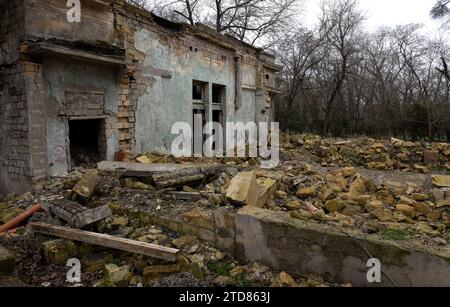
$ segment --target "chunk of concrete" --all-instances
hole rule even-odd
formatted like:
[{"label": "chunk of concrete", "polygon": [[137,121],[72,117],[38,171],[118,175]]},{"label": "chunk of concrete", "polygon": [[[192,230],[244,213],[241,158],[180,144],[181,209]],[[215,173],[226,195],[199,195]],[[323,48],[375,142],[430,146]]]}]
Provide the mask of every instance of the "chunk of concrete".
[{"label": "chunk of concrete", "polygon": [[105,279],[109,281],[117,287],[126,287],[129,285],[131,278],[132,280],[133,275],[130,271],[129,266],[127,265],[120,267],[114,264],[106,264],[104,270]]},{"label": "chunk of concrete", "polygon": [[260,208],[264,208],[270,196],[274,194],[276,191],[278,187],[278,183],[276,180],[269,178],[261,178],[257,180],[258,184],[258,198],[256,204],[256,206]]},{"label": "chunk of concrete", "polygon": [[0,275],[4,275],[11,274],[14,270],[15,262],[15,258],[14,254],[7,249],[1,246],[0,247]]},{"label": "chunk of concrete", "polygon": [[53,240],[47,241],[42,244],[42,251],[45,258],[48,263],[57,264],[65,264],[67,260],[76,255],[77,253],[77,248],[75,244],[71,241],[62,239]]},{"label": "chunk of concrete", "polygon": [[227,191],[226,197],[233,203],[241,205],[256,206],[258,197],[258,186],[255,173],[254,171],[250,172],[242,172],[237,174],[231,181]]},{"label": "chunk of concrete", "polygon": [[72,226],[78,228],[82,228],[107,218],[111,216],[112,212],[108,205],[103,206],[91,209],[84,207],[77,203],[66,200],[61,200],[49,205],[48,205],[50,212],[69,223]]},{"label": "chunk of concrete", "polygon": [[99,183],[101,178],[98,174],[98,172],[94,170],[90,170],[84,175],[80,181],[76,184],[72,190],[78,197],[85,201],[89,200],[94,192],[95,192],[96,188]]}]

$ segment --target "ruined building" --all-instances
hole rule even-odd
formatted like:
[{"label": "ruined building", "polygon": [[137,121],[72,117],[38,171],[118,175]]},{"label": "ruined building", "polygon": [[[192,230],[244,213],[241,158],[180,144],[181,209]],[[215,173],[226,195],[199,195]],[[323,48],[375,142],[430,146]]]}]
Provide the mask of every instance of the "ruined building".
[{"label": "ruined building", "polygon": [[96,160],[114,160],[117,152],[123,151],[135,154],[147,152],[168,152],[174,137],[170,132],[174,122],[193,122],[193,114],[203,114],[207,121],[267,121],[271,113],[271,102],[276,90],[276,73],[279,69],[272,56],[259,49],[217,33],[202,25],[193,26],[168,21],[120,0],[81,0],[81,22],[67,22],[67,0],[0,0],[0,193],[26,191],[34,184],[52,176],[66,174],[76,162],[76,158],[84,155]]}]

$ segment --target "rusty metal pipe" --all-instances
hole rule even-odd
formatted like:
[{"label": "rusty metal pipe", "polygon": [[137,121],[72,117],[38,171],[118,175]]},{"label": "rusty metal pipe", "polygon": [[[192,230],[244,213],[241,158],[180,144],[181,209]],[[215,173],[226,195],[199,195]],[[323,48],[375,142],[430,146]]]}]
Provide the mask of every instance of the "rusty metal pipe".
[{"label": "rusty metal pipe", "polygon": [[29,218],[35,213],[42,209],[41,205],[39,203],[28,208],[26,211],[12,219],[6,223],[1,226],[0,227],[0,234],[2,234],[12,229],[16,228]]}]

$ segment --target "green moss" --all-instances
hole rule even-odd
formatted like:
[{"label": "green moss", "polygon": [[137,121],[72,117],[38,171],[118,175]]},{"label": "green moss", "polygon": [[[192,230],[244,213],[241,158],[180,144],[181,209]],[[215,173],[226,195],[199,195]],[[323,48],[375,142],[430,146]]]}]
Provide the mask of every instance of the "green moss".
[{"label": "green moss", "polygon": [[219,276],[229,276],[229,271],[231,270],[231,266],[229,262],[216,263],[214,262],[208,262],[207,265],[209,271],[213,274]]},{"label": "green moss", "polygon": [[399,241],[406,240],[409,235],[409,232],[405,230],[385,230],[387,231],[383,231],[379,234],[385,239],[395,241]]}]

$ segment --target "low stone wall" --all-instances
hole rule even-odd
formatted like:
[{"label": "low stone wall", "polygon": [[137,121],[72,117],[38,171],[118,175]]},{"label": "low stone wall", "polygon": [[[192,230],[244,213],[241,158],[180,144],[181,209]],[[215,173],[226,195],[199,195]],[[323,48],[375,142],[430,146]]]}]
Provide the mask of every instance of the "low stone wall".
[{"label": "low stone wall", "polygon": [[192,235],[210,243],[230,255],[234,255],[235,251],[235,241],[236,235],[235,214],[227,208],[220,208],[215,210],[199,209],[195,208],[185,212],[181,216],[173,217],[165,216],[158,213],[150,212],[144,212],[133,209],[127,209],[127,212],[132,218],[137,219],[144,224],[157,224],[180,234],[187,235]]},{"label": "low stone wall", "polygon": [[[365,237],[351,237],[336,228],[327,225],[307,222],[292,218],[286,213],[246,206],[236,213],[228,208],[220,208],[215,210],[195,209],[187,211],[175,218],[161,216],[157,213],[146,213],[128,209],[128,213],[145,224],[157,224],[184,235],[190,234],[213,244],[219,249],[244,261],[256,261],[276,269],[286,271],[293,274],[302,274],[315,273],[323,277],[329,282],[350,283],[355,286],[430,286],[450,286],[450,253],[434,253],[406,247],[395,242],[382,240],[376,235]],[[383,273],[381,283],[371,284],[367,281],[367,261],[372,257],[380,260]]]},{"label": "low stone wall", "polygon": [[[267,264],[273,268],[294,273],[316,273],[324,277],[327,281],[348,282],[355,286],[393,286],[392,282],[398,286],[450,286],[450,253],[439,255],[404,247],[394,242],[381,240],[376,236],[369,236],[365,238],[351,237],[335,228],[321,224],[309,223],[291,218],[284,213],[249,207],[244,207],[236,216],[236,257]],[[380,259],[382,271],[389,276],[382,276],[380,284],[369,284],[367,280],[367,261],[371,258]]]}]

